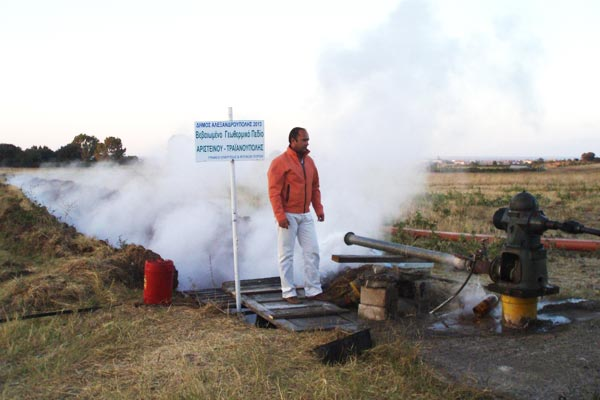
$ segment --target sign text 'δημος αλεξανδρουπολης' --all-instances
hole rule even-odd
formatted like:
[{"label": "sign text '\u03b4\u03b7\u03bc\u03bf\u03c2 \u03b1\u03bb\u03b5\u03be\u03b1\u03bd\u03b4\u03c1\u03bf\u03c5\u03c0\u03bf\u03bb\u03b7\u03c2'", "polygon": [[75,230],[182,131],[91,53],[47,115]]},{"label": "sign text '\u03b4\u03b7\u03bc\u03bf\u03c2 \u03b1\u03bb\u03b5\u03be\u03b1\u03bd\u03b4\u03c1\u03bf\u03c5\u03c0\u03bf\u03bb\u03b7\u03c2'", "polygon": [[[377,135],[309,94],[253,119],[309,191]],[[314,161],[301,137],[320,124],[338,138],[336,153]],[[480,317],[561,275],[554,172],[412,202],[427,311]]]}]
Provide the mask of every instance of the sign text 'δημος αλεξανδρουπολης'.
[{"label": "sign text '\u03b4\u03b7\u03bc\u03bf\u03c2 \u03b1\u03bb\u03b5\u03be\u03b1\u03bd\u03b4\u03c1\u03bf\u03c5\u03c0\u03bf\u03bb\u03b7\u03c2'", "polygon": [[260,160],[264,159],[264,122],[256,120],[241,120],[237,121],[201,121],[195,123],[196,155],[196,161],[231,160]]}]

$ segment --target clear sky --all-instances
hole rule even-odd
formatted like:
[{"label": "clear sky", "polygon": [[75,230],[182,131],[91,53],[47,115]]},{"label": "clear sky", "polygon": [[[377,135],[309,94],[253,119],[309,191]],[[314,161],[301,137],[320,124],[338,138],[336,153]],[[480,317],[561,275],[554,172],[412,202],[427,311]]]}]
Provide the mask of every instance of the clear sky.
[{"label": "clear sky", "polygon": [[[227,107],[233,107],[235,119],[264,119],[268,151],[284,148],[291,126],[305,126],[326,145],[335,145],[340,135],[326,136],[337,127],[359,130],[363,138],[375,138],[383,130],[391,132],[394,146],[419,135],[423,157],[450,156],[542,156],[577,157],[588,150],[600,154],[600,49],[600,1],[518,0],[381,0],[374,1],[312,0],[297,2],[278,0],[172,1],[0,0],[0,142],[21,146],[47,145],[55,150],[81,132],[98,137],[119,136],[130,153],[142,156],[162,151],[172,134],[193,135],[194,120],[227,120]],[[405,116],[406,124],[385,120],[393,115]],[[344,124],[351,114],[353,125]]]}]

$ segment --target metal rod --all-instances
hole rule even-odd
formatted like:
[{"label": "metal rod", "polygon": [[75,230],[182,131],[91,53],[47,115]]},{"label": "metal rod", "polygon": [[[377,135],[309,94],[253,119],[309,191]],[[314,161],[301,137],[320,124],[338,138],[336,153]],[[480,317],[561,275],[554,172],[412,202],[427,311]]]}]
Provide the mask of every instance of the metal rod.
[{"label": "metal rod", "polygon": [[344,237],[344,242],[348,245],[358,245],[391,253],[414,257],[429,261],[452,266],[461,270],[468,270],[470,265],[470,260],[458,257],[450,254],[401,244],[388,242],[359,236],[349,231]]},{"label": "metal rod", "polygon": [[[232,232],[233,250],[234,274],[236,306],[237,313],[241,312],[241,299],[240,280],[238,264],[238,246],[237,223],[237,205],[236,186],[235,165],[235,161],[233,158],[230,162],[230,175],[231,197]],[[232,107],[229,107],[229,120],[233,121],[233,112]]]}]

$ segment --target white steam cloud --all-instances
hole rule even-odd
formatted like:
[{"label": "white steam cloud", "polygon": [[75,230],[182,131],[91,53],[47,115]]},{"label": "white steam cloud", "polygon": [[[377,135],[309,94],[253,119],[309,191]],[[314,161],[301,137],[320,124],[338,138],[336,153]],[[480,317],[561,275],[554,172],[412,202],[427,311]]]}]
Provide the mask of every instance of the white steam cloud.
[{"label": "white steam cloud", "polygon": [[[469,106],[456,100],[469,71],[478,59],[465,53],[467,46],[443,35],[425,1],[404,1],[385,25],[368,35],[353,48],[331,49],[324,53],[319,68],[323,94],[308,120],[289,124],[304,126],[311,136],[311,151],[319,170],[326,221],[317,225],[321,249],[321,269],[325,275],[340,268],[329,259],[335,253],[360,254],[368,250],[343,244],[343,236],[348,230],[360,235],[381,237],[383,225],[401,214],[403,204],[424,187],[423,160],[447,122],[455,132],[459,130],[460,113],[469,116]],[[45,169],[12,177],[11,183],[18,185],[31,197],[45,205],[56,215],[82,232],[117,244],[123,242],[140,244],[174,261],[180,275],[180,289],[218,286],[222,281],[233,279],[233,269],[229,188],[229,169],[226,163],[195,163],[191,131],[189,136],[172,136],[162,156],[129,166],[100,165],[89,168]],[[276,248],[276,224],[268,201],[266,175],[270,158],[262,162],[237,162],[240,276],[245,279],[277,275]],[[267,142],[287,143],[287,132],[269,132],[267,118]],[[301,268],[296,267],[296,283],[303,283]],[[495,92],[487,86],[480,90]],[[511,98],[510,93],[501,98]]]}]

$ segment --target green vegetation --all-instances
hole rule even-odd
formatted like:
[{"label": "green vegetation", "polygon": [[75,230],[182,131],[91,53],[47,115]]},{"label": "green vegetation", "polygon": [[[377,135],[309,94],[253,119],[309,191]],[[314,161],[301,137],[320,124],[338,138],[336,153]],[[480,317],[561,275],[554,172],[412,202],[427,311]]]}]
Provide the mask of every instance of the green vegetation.
[{"label": "green vegetation", "polygon": [[78,161],[86,163],[110,160],[122,163],[134,161],[138,158],[131,156],[125,156],[126,149],[123,148],[121,139],[116,137],[108,137],[101,143],[96,137],[88,135],[82,133],[74,137],[72,142],[54,151],[45,146],[33,146],[25,150],[11,144],[6,144],[0,143],[0,167],[17,167],[28,168],[32,167],[36,168],[45,163],[49,163],[58,164]]}]

